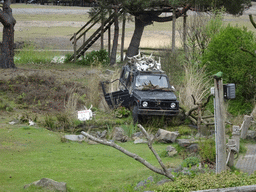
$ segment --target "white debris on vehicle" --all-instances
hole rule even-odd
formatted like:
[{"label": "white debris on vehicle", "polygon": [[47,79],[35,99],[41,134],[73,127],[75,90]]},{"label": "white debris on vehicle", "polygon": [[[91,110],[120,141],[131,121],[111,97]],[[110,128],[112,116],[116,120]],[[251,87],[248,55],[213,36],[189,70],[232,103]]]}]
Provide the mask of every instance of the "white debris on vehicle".
[{"label": "white debris on vehicle", "polygon": [[160,56],[158,63],[157,61],[153,59],[152,54],[148,57],[147,57],[140,53],[140,51],[139,50],[139,54],[132,57],[126,57],[130,60],[128,60],[128,64],[135,66],[139,71],[154,71],[152,70],[162,71],[161,67]]}]

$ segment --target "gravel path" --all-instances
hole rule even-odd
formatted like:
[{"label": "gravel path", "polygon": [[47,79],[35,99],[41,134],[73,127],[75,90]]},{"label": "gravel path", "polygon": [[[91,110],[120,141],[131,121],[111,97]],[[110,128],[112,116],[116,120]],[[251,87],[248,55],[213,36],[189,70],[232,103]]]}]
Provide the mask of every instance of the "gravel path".
[{"label": "gravel path", "polygon": [[47,8],[47,6],[45,6],[45,8],[12,8],[13,14],[38,14],[36,15],[45,14],[86,14],[88,12],[89,8],[80,8],[80,7],[76,9],[72,8],[62,8],[64,7],[58,8],[58,6],[55,7],[57,8]]}]

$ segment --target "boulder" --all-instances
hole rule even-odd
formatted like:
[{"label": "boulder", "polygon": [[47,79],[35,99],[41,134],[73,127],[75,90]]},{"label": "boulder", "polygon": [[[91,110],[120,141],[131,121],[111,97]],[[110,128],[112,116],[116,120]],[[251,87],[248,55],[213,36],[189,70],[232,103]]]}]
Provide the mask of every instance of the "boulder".
[{"label": "boulder", "polygon": [[148,143],[147,140],[142,139],[138,138],[134,140],[134,144],[137,144]]},{"label": "boulder", "polygon": [[179,145],[182,147],[188,147],[196,141],[193,139],[179,139],[177,140]]},{"label": "boulder", "polygon": [[163,129],[159,129],[155,136],[155,137],[158,142],[169,143],[174,143],[179,134],[178,132],[171,132]]},{"label": "boulder", "polygon": [[154,181],[153,177],[151,176],[146,179],[142,181],[141,181],[136,185],[135,190],[139,190],[139,189],[144,187],[149,183],[153,183]]},{"label": "boulder", "polygon": [[112,139],[115,141],[126,142],[128,140],[128,136],[126,136],[124,131],[122,127],[115,127],[112,134]]},{"label": "boulder", "polygon": [[32,184],[33,185],[43,188],[47,190],[54,191],[66,192],[67,190],[66,183],[64,182],[58,182],[48,178],[41,178],[43,179],[34,182],[30,184],[25,185],[24,188],[25,189],[29,188]]},{"label": "boulder", "polygon": [[198,144],[191,144],[191,145],[187,147],[187,151],[190,153],[197,153],[199,149],[199,148]]},{"label": "boulder", "polygon": [[85,140],[85,136],[81,135],[65,135],[64,138],[71,141],[76,141],[80,142]]},{"label": "boulder", "polygon": [[167,146],[166,150],[168,154],[169,157],[171,157],[175,155],[176,153],[177,155],[177,151],[173,146],[169,145],[170,146]]},{"label": "boulder", "polygon": [[256,139],[256,131],[252,130],[248,130],[247,134],[246,139]]}]

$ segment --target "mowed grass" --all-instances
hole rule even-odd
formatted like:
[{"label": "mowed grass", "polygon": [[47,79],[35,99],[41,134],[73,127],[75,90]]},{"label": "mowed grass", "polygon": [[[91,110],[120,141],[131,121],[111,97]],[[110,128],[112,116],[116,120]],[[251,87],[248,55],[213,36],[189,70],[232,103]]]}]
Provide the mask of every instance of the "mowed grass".
[{"label": "mowed grass", "polygon": [[[1,124],[0,131],[0,191],[24,191],[23,186],[43,178],[49,178],[61,182],[66,182],[68,187],[69,191],[133,191],[133,188],[138,182],[147,178],[151,175],[157,175],[133,159],[110,147],[102,145],[90,145],[85,142],[80,143],[74,142],[61,142],[61,134],[49,131],[43,128],[39,128],[17,125],[10,125],[2,126]],[[123,147],[143,157],[148,161],[157,166],[157,162],[145,143],[136,145],[131,142],[119,144]],[[180,164],[181,158],[169,158],[165,157],[163,161],[174,166]],[[155,144],[154,147],[159,152],[164,151],[167,145],[161,144]]]}]

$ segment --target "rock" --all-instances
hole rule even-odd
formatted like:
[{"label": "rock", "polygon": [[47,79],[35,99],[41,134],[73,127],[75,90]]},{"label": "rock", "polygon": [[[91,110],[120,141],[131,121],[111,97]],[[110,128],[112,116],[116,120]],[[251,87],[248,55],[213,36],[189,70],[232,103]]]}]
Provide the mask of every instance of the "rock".
[{"label": "rock", "polygon": [[148,183],[150,183],[154,182],[153,177],[151,176],[149,177],[143,181],[141,181],[136,185],[135,190],[137,190],[141,188],[141,187],[145,187]]},{"label": "rock", "polygon": [[10,122],[8,123],[11,125],[18,124],[19,122],[20,121],[16,119]]},{"label": "rock", "polygon": [[187,147],[194,143],[196,141],[193,139],[179,139],[177,140],[179,145],[182,147]]},{"label": "rock", "polygon": [[97,131],[97,137],[102,139],[105,138],[106,138],[107,132],[107,130],[105,130],[101,132],[99,131]]},{"label": "rock", "polygon": [[65,135],[64,138],[71,141],[76,141],[80,142],[85,140],[85,136],[81,135]]},{"label": "rock", "polygon": [[252,130],[248,130],[247,134],[246,139],[256,139],[256,131]]},{"label": "rock", "polygon": [[112,139],[115,141],[126,142],[128,140],[128,136],[126,136],[122,127],[115,127],[112,134]]},{"label": "rock", "polygon": [[144,138],[145,137],[143,133],[141,132],[137,132],[133,134],[132,135],[132,139],[134,140],[138,138]]},{"label": "rock", "polygon": [[155,136],[157,141],[159,142],[168,143],[174,143],[176,139],[179,134],[178,132],[172,132],[161,129],[159,129]]},{"label": "rock", "polygon": [[58,182],[48,178],[41,178],[43,179],[34,182],[30,184],[24,186],[24,189],[26,189],[30,187],[31,185],[35,185],[39,187],[41,187],[47,190],[53,191],[57,191],[66,192],[67,190],[66,183],[64,182]]},{"label": "rock", "polygon": [[163,180],[162,180],[158,182],[157,181],[157,185],[163,185],[165,183],[173,181],[169,179],[165,179]]},{"label": "rock", "polygon": [[168,152],[168,156],[171,157],[175,155],[176,153],[177,155],[177,151],[173,146],[169,145],[168,147],[167,145],[166,151]]},{"label": "rock", "polygon": [[135,140],[134,139],[134,144],[137,144],[148,143],[147,140],[142,139],[138,138]]},{"label": "rock", "polygon": [[198,144],[191,144],[191,145],[187,147],[187,151],[190,153],[194,153],[198,152],[199,148]]}]

